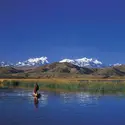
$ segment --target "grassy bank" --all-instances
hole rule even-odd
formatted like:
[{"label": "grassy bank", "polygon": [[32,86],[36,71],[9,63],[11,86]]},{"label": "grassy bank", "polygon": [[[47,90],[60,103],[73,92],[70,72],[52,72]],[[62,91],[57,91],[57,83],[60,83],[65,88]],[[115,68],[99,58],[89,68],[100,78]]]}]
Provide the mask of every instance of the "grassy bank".
[{"label": "grassy bank", "polygon": [[79,90],[86,91],[106,93],[121,92],[125,92],[125,80],[100,80],[94,79],[89,80],[81,79],[50,79],[1,79],[0,83],[0,87],[5,88],[9,88],[14,87],[14,88],[18,87],[23,88],[32,88],[34,87],[34,83],[38,83],[41,89],[44,88],[57,89],[74,90]]}]

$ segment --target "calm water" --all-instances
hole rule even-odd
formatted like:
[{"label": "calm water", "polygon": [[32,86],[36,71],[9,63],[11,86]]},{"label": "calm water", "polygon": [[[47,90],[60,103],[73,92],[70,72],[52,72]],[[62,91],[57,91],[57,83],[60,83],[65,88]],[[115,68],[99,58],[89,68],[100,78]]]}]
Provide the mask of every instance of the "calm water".
[{"label": "calm water", "polygon": [[6,90],[0,90],[0,125],[53,125],[125,125],[125,97],[121,95],[93,95],[88,93],[80,92],[68,93],[70,92],[54,92],[40,91],[41,95],[41,97],[38,101],[33,99],[32,95],[32,91],[30,90],[15,90],[10,89]]}]

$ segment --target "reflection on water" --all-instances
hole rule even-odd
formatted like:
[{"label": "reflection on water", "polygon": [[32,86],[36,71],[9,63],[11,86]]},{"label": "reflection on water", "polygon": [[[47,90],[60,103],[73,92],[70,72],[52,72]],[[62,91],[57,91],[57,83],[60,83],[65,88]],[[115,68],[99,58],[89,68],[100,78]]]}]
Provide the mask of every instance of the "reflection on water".
[{"label": "reflection on water", "polygon": [[67,104],[75,102],[80,105],[83,106],[97,105],[98,99],[99,97],[96,95],[92,95],[89,93],[82,92],[78,92],[74,94],[75,93],[67,93],[64,92],[60,93],[60,95],[63,100],[65,104]]},{"label": "reflection on water", "polygon": [[48,101],[48,94],[44,92],[39,93],[41,94],[41,96],[39,100],[40,103],[39,104],[40,107],[45,107],[47,105]]},{"label": "reflection on water", "polygon": [[39,102],[38,98],[34,97],[34,104],[37,109],[38,107]]},{"label": "reflection on water", "polygon": [[93,95],[92,95],[89,93],[79,92],[81,93],[77,93],[76,96],[78,104],[86,106],[90,106],[91,105],[92,106],[93,104],[93,106],[98,104],[98,96],[96,95],[97,96]]},{"label": "reflection on water", "polygon": [[[38,92],[40,93],[40,97],[38,98],[36,98],[32,96],[32,92],[28,92],[27,94],[29,102],[29,103],[33,103],[34,101],[34,106],[37,108],[41,107],[45,107],[48,103],[48,93],[43,91]],[[26,92],[25,91],[25,93],[26,93]],[[23,94],[23,96],[24,96],[24,95]]]},{"label": "reflection on water", "polygon": [[[1,100],[4,96],[4,101],[7,97],[11,98],[22,97],[22,99],[26,99],[30,100],[28,101],[30,104],[34,102],[34,104],[36,108],[40,107],[44,107],[47,106],[48,102],[49,103],[48,99],[49,95],[48,92],[40,91],[41,96],[39,97],[41,98],[34,98],[32,95],[32,91],[20,90],[13,90],[8,91],[2,91],[1,90],[0,95]],[[92,105],[90,106],[94,105],[93,106],[98,104],[98,102],[99,96],[90,94],[91,93],[83,92],[70,93],[68,92],[61,92],[57,94],[60,96],[61,100],[64,104],[70,104],[75,102],[76,103],[82,106],[89,106]],[[57,96],[56,94],[55,96]],[[51,97],[51,94],[50,95]]]},{"label": "reflection on water", "polygon": [[[120,97],[109,95],[107,96],[91,94],[88,92],[56,92],[40,91],[41,97],[38,99],[33,97],[32,94],[32,90],[19,90],[10,89],[6,90],[0,90],[0,113],[0,125],[32,125],[36,124],[38,125],[42,124],[47,125],[125,125],[125,112],[124,114],[125,108],[125,98],[120,96]],[[35,113],[34,107],[38,110]]]},{"label": "reflection on water", "polygon": [[63,100],[65,104],[72,103],[73,101],[73,97],[72,93],[61,92],[60,95],[61,99]]}]

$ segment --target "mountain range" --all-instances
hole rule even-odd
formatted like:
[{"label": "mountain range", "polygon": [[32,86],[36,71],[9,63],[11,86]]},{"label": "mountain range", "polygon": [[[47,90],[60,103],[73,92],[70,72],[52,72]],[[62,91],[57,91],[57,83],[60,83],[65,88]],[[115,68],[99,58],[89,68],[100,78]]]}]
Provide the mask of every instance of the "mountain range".
[{"label": "mountain range", "polygon": [[30,58],[24,61],[20,61],[14,64],[12,63],[1,62],[0,65],[0,78],[114,78],[121,78],[125,77],[125,65],[117,63],[117,64],[110,65],[106,65],[104,64],[100,61],[96,59],[90,58],[86,58],[86,57],[79,59],[64,59],[60,61],[51,63],[49,62],[47,57],[41,57],[39,58]]},{"label": "mountain range", "polygon": [[51,78],[88,78],[88,79],[92,78],[96,79],[109,78],[125,78],[125,65],[117,66],[108,67],[102,68],[96,68],[80,67],[71,63],[65,62],[53,62],[55,63],[46,64],[42,66],[36,67],[25,68],[19,67],[0,67],[0,78],[48,78],[46,79]]},{"label": "mountain range", "polygon": [[94,59],[90,58],[90,59],[85,57],[84,58],[78,59],[73,59],[75,60],[69,59],[64,59],[59,62],[61,63],[66,62],[76,65],[80,67],[85,67],[94,68],[98,68],[106,66],[102,63],[103,62],[96,60],[98,59]]},{"label": "mountain range", "polygon": [[[75,59],[64,59],[60,61],[59,62],[59,63],[63,63],[65,62],[73,64],[80,67],[96,68],[109,67],[114,66],[118,66],[122,65],[118,63],[117,64],[109,65],[107,65],[96,59],[90,58],[89,58],[83,57],[85,58]],[[42,57],[38,58],[30,58],[24,61],[20,61],[14,64],[15,63],[9,63],[2,61],[0,64],[1,67],[5,67],[9,66],[14,67],[36,67],[41,66],[46,64],[50,64],[47,57]]]},{"label": "mountain range", "polygon": [[1,67],[5,67],[9,66],[14,67],[29,67],[34,66],[35,67],[47,64],[49,63],[47,57],[41,57],[39,58],[30,58],[24,61],[20,61],[14,64],[15,63],[10,63],[2,61],[0,64]]}]

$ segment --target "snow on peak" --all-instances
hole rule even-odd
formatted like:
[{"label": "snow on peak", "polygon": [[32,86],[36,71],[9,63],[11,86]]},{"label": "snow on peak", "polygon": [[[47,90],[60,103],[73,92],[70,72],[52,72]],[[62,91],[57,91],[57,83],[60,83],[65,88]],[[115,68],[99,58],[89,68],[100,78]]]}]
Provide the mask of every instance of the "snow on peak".
[{"label": "snow on peak", "polygon": [[47,59],[49,58],[45,57],[41,57],[39,58],[29,58],[28,60],[21,62],[16,63],[16,66],[38,66],[49,63]]},{"label": "snow on peak", "polygon": [[83,57],[85,58],[77,59],[64,59],[60,61],[60,63],[65,62],[71,63],[78,66],[83,67],[102,67],[103,66],[102,62],[98,61],[97,59],[89,58]]},{"label": "snow on peak", "polygon": [[121,66],[123,64],[117,63],[112,66]]},{"label": "snow on peak", "polygon": [[70,63],[75,61],[74,60],[68,59],[64,59],[59,62],[61,63],[66,62]]},{"label": "snow on peak", "polygon": [[1,63],[0,61],[0,66],[3,67],[12,66],[14,64],[2,61]]},{"label": "snow on peak", "polygon": [[42,57],[38,58],[29,58],[27,61],[31,63],[37,63],[41,61],[42,63],[47,62],[45,63],[49,63],[47,59],[47,57]]},{"label": "snow on peak", "polygon": [[75,60],[83,62],[89,63],[87,62],[92,62],[96,64],[102,64],[102,62],[101,62],[96,59],[90,58],[90,59],[85,57],[84,58],[78,59]]},{"label": "snow on peak", "polygon": [[[85,58],[75,59],[64,59],[58,62],[62,63],[65,62],[71,63],[80,67],[96,68],[99,68],[109,66],[120,66],[123,64],[118,63],[110,65],[105,65],[100,61],[96,59],[90,58],[89,58],[83,57]],[[0,64],[1,67],[13,66],[15,67],[16,65],[16,67],[35,66],[39,66],[50,63],[48,62],[48,58],[43,56],[44,57],[30,58],[24,61],[20,61],[15,64],[7,62],[1,61]]]},{"label": "snow on peak", "polygon": [[96,64],[98,64],[102,65],[102,62],[97,60],[92,61]]}]

